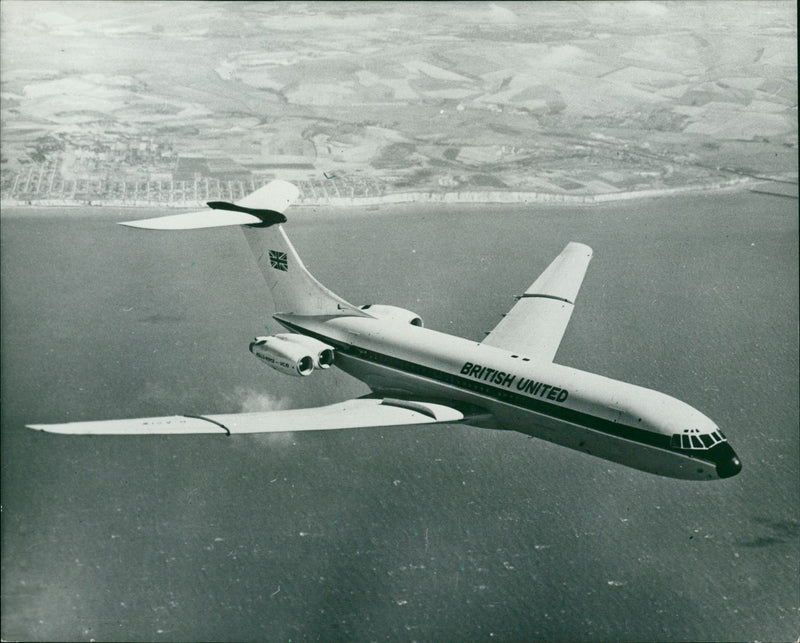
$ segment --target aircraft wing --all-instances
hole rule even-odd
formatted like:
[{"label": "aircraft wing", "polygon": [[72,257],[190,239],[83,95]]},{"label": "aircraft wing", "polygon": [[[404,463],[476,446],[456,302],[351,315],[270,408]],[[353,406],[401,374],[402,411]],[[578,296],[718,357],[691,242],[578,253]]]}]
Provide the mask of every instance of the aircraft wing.
[{"label": "aircraft wing", "polygon": [[592,249],[583,244],[573,242],[568,244],[560,254],[525,292],[513,308],[489,334],[482,343],[514,352],[523,357],[552,361],[557,351],[571,316],[576,298],[592,255]]},{"label": "aircraft wing", "polygon": [[421,424],[443,422],[457,422],[469,419],[464,412],[444,405],[426,402],[385,398],[359,398],[326,406],[302,409],[231,414],[189,415],[116,420],[27,425],[31,429],[64,434],[106,435],[187,434],[213,433],[224,434],[262,433],[329,430]]}]

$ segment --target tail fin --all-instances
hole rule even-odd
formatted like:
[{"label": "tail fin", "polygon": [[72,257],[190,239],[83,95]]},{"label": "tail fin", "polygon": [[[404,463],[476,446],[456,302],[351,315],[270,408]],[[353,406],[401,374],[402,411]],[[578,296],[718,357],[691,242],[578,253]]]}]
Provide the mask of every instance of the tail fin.
[{"label": "tail fin", "polygon": [[366,315],[361,310],[337,296],[321,284],[309,273],[280,224],[287,220],[283,213],[298,196],[298,190],[293,184],[279,180],[275,180],[235,203],[219,202],[208,202],[210,210],[150,219],[126,222],[122,224],[131,227],[166,230],[194,229],[235,225],[240,225],[274,300],[277,312],[299,315]]}]

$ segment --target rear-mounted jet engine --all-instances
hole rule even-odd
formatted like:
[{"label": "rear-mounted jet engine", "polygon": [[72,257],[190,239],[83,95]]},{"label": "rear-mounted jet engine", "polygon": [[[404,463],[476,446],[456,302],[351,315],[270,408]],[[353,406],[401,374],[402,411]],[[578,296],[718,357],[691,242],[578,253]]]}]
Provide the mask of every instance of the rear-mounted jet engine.
[{"label": "rear-mounted jet engine", "polygon": [[256,337],[249,347],[250,351],[259,359],[273,368],[283,373],[296,376],[308,376],[315,368],[326,369],[334,363],[334,348],[315,339],[303,336],[291,334],[279,334],[271,336]]}]

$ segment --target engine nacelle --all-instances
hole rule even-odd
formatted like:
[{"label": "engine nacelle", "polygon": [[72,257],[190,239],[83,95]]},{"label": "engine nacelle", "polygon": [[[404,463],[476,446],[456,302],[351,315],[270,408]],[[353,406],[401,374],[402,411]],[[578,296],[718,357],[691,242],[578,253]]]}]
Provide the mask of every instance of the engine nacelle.
[{"label": "engine nacelle", "polygon": [[283,373],[295,376],[308,376],[316,368],[329,368],[334,360],[334,348],[315,339],[293,334],[279,334],[274,336],[256,337],[249,347],[251,352],[262,361],[273,368]]},{"label": "engine nacelle", "polygon": [[333,365],[335,354],[335,348],[313,338],[297,334],[280,334],[275,336],[287,342],[303,347],[310,352],[315,368],[326,369]]},{"label": "engine nacelle", "polygon": [[377,318],[420,327],[424,326],[422,318],[414,312],[396,306],[375,304],[368,304],[360,307],[360,309],[365,311]]}]

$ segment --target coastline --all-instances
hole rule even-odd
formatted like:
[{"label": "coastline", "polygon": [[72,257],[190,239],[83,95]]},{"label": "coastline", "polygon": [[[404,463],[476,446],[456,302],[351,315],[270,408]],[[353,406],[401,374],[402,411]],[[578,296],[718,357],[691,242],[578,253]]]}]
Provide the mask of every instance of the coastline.
[{"label": "coastline", "polygon": [[[339,207],[373,207],[417,203],[468,204],[535,204],[581,206],[593,206],[618,201],[659,198],[684,194],[745,189],[758,182],[748,177],[739,177],[725,181],[669,188],[656,188],[632,191],[595,194],[571,194],[524,191],[475,191],[441,192],[421,191],[403,192],[371,197],[331,197],[324,199],[300,198],[293,204],[294,208]],[[6,198],[0,200],[0,209],[11,208],[46,208],[50,207],[69,208],[103,208],[108,207],[128,209],[162,207],[181,209],[205,207],[205,202],[192,200],[174,201],[106,199],[79,200],[53,199],[20,200]]]}]

